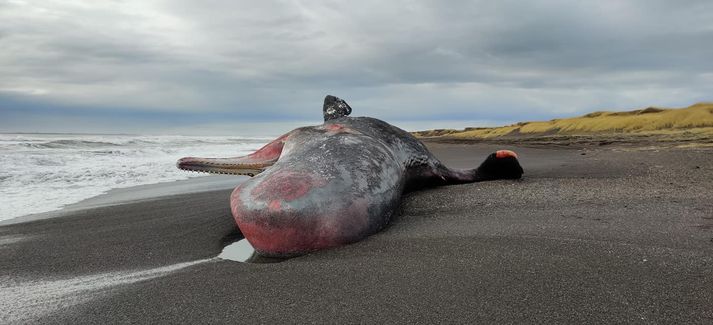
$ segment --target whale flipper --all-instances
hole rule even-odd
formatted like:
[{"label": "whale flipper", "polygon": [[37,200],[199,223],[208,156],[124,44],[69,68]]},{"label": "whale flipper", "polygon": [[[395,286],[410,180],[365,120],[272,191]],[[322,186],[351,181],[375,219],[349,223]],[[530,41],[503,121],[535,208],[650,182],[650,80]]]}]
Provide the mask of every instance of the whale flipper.
[{"label": "whale flipper", "polygon": [[324,117],[324,121],[326,121],[346,116],[350,114],[352,110],[350,106],[343,100],[335,96],[327,95],[324,100],[323,111]]}]

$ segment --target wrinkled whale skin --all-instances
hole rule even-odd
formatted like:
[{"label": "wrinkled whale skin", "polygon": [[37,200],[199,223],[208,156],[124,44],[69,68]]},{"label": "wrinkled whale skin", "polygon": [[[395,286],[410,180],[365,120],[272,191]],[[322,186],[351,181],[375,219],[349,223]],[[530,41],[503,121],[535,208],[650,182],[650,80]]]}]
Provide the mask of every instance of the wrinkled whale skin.
[{"label": "wrinkled whale skin", "polygon": [[422,144],[406,132],[373,118],[359,118],[343,117],[328,121],[321,126],[296,129],[287,135],[282,153],[278,161],[264,172],[237,187],[231,195],[231,209],[240,230],[260,254],[274,256],[287,256],[354,242],[376,232],[385,226],[398,206],[401,195],[410,181],[417,181],[423,178],[419,172],[427,169],[424,165],[432,164],[432,157]]},{"label": "wrinkled whale skin", "polygon": [[[503,151],[490,155],[479,169],[457,170],[446,167],[428,151],[424,144],[407,132],[375,118],[342,116],[329,118],[321,125],[298,128],[280,137],[251,155],[244,157],[218,159],[184,158],[179,161],[179,168],[193,170],[233,173],[226,167],[233,162],[243,172],[253,170],[247,174],[260,173],[236,187],[230,197],[231,210],[237,225],[245,237],[260,255],[274,257],[288,257],[355,242],[379,231],[387,225],[398,207],[402,193],[406,190],[429,186],[464,183],[490,179],[519,178],[523,172],[513,152]],[[220,166],[210,168],[206,163]]]}]

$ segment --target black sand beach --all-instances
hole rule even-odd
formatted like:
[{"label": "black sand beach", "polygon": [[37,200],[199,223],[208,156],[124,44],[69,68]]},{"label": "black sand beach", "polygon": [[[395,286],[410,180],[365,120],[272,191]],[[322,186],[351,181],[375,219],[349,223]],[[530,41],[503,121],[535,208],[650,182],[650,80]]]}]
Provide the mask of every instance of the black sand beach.
[{"label": "black sand beach", "polygon": [[[117,205],[74,210],[56,218],[0,226],[0,323],[393,323],[397,322],[418,323],[713,323],[713,150],[586,146],[582,148],[510,147],[519,153],[525,172],[523,180],[487,182],[429,189],[405,194],[398,218],[384,231],[356,244],[271,264],[249,264],[215,259],[224,245],[237,239],[228,204],[229,189],[133,201]],[[489,144],[429,144],[435,154],[451,166],[464,168],[478,165],[487,154],[504,146]]]}]

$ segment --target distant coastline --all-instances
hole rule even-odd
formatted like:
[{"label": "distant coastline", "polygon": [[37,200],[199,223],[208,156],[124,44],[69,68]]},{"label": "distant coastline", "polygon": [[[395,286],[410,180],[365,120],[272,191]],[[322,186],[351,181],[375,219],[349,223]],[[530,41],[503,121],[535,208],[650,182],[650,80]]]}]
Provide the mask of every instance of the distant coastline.
[{"label": "distant coastline", "polygon": [[599,111],[572,118],[555,119],[548,121],[520,122],[515,124],[498,127],[471,127],[460,130],[452,129],[437,129],[413,132],[415,136],[427,141],[446,142],[482,142],[546,144],[598,144],[602,145],[614,143],[659,144],[669,144],[693,146],[713,146],[713,103],[698,103],[685,108],[673,109],[652,107],[620,112]]}]

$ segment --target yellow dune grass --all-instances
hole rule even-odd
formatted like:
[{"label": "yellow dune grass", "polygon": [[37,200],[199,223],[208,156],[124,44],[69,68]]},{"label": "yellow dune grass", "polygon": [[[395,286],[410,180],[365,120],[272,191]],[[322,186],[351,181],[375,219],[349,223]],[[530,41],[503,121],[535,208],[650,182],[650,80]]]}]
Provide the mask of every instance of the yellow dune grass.
[{"label": "yellow dune grass", "polygon": [[556,119],[549,121],[523,122],[508,126],[489,128],[468,128],[462,131],[452,130],[444,130],[417,132],[417,136],[444,136],[458,138],[489,138],[509,136],[566,135],[609,134],[659,134],[687,132],[691,133],[713,135],[713,103],[699,103],[686,108],[678,109],[649,108],[625,112],[596,112],[573,118]]}]

